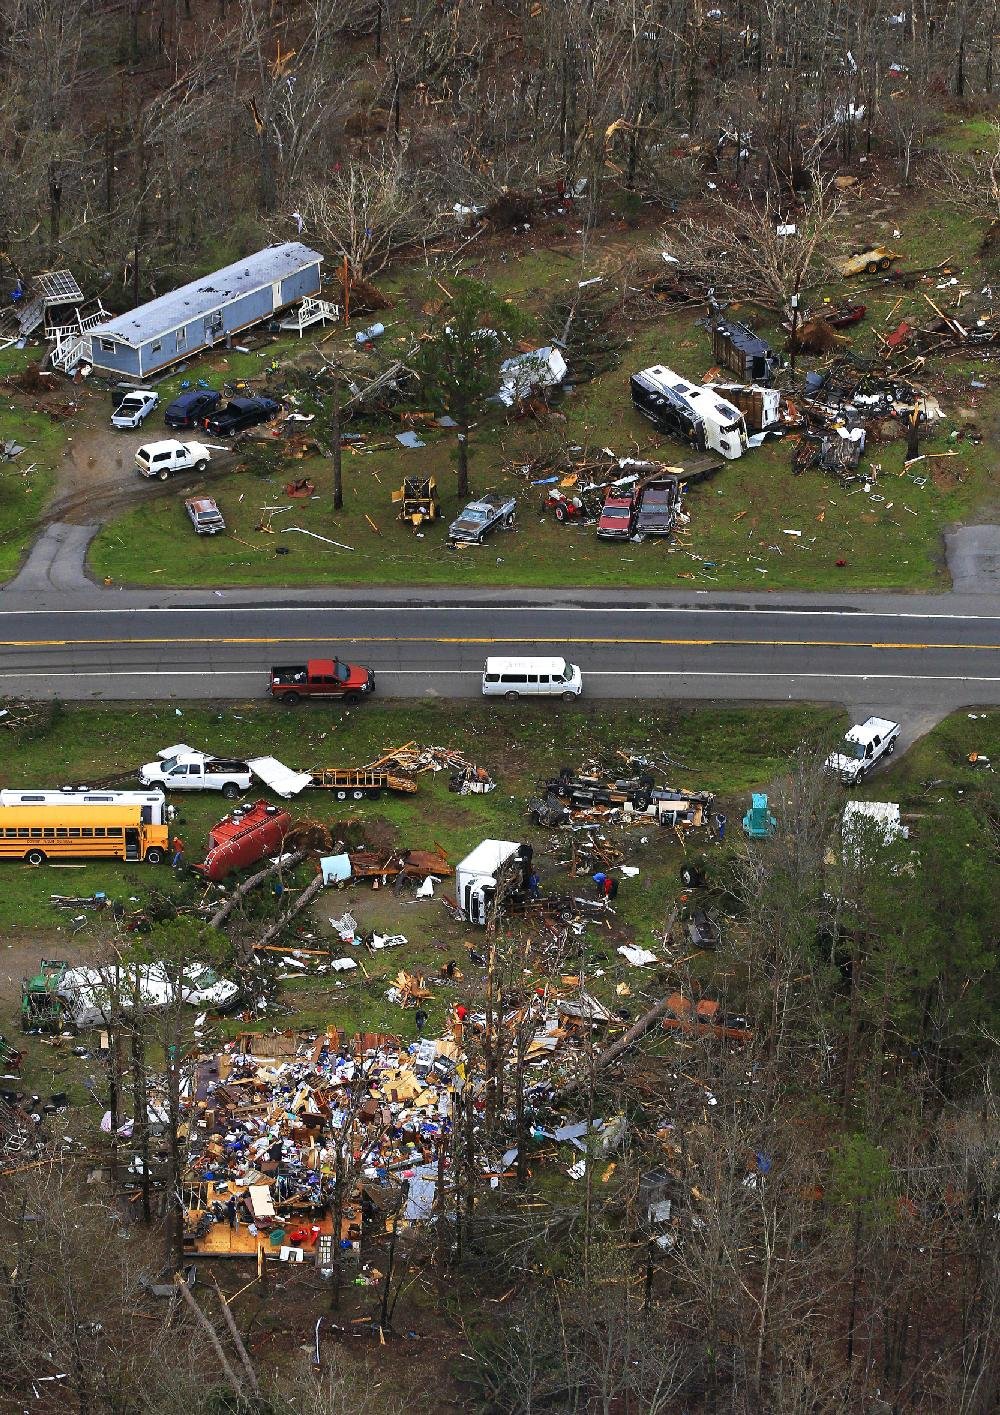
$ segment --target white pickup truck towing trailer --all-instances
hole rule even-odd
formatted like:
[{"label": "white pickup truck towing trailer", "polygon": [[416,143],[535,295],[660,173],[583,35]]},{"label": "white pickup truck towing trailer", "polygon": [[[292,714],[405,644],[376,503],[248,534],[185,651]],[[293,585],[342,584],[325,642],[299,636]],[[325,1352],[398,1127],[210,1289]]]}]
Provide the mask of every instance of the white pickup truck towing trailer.
[{"label": "white pickup truck towing trailer", "polygon": [[139,771],[140,781],[145,785],[155,785],[169,791],[218,790],[228,799],[234,799],[252,787],[252,773],[249,764],[244,761],[217,757],[193,750],[185,744],[178,744],[160,752],[156,761],[145,764]]},{"label": "white pickup truck towing trailer", "polygon": [[519,854],[522,845],[511,841],[485,840],[456,866],[455,876],[456,896],[459,907],[469,922],[483,926],[487,923],[490,907],[496,891],[497,877],[505,864]]}]

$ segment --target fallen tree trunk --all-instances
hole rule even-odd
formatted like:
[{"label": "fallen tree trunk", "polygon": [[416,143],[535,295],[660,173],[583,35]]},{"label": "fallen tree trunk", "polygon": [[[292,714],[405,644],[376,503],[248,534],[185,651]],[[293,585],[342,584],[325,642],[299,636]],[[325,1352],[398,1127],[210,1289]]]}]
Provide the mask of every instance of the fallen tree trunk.
[{"label": "fallen tree trunk", "polygon": [[[593,1070],[595,1076],[631,1048],[668,1010],[669,997],[663,999],[641,1016],[625,1034],[595,1058]],[[561,1089],[561,1095],[572,1093],[580,1088],[585,1078],[577,1077],[564,1085]]]},{"label": "fallen tree trunk", "polygon": [[264,869],[251,876],[231,892],[209,920],[209,927],[216,928],[227,918],[237,903],[258,886],[285,867],[292,868],[304,858],[304,852],[296,851],[269,865]]},{"label": "fallen tree trunk", "polygon": [[321,890],[324,882],[321,871],[312,882],[304,888],[298,898],[277,922],[268,928],[260,939],[253,945],[254,949],[264,948],[278,937],[288,923],[302,911],[305,907]]}]

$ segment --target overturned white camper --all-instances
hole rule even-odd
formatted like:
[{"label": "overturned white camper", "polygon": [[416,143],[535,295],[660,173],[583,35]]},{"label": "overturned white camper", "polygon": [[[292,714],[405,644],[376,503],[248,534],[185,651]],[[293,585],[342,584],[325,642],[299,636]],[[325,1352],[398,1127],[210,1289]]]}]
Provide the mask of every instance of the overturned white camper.
[{"label": "overturned white camper", "polygon": [[694,385],[666,366],[653,366],[631,375],[630,384],[633,404],[657,429],[687,441],[703,451],[713,451],[730,460],[739,458],[748,449],[749,443],[746,421],[740,410],[709,386]]}]

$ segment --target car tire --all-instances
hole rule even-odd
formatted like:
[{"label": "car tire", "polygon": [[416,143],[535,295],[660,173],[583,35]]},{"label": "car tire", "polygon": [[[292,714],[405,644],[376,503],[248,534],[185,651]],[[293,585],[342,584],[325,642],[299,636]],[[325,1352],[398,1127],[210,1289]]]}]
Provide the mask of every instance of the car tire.
[{"label": "car tire", "polygon": [[301,699],[299,693],[292,691],[281,695],[284,705],[292,707],[298,705]]},{"label": "car tire", "polygon": [[169,474],[168,470],[164,469],[157,474],[159,480],[164,481],[168,480]]},{"label": "car tire", "polygon": [[38,849],[32,849],[25,854],[24,858],[27,863],[35,866],[39,866],[43,864],[47,858],[44,852]]},{"label": "car tire", "polygon": [[564,691],[561,696],[563,702],[570,702],[574,701],[577,695],[574,691]]},{"label": "car tire", "polygon": [[195,470],[200,474],[204,473],[208,465],[207,459],[199,459],[195,464]]},{"label": "car tire", "polygon": [[894,752],[896,744],[896,739],[892,739],[888,745],[886,749],[886,755],[890,755]]},{"label": "car tire", "polygon": [[344,695],[343,701],[349,705],[355,705],[361,702],[361,695],[356,692],[351,692]]},{"label": "car tire", "polygon": [[146,862],[151,865],[158,865],[162,863],[165,857],[165,852],[158,847],[152,847],[146,851]]},{"label": "car tire", "polygon": [[225,799],[230,800],[234,800],[238,798],[240,794],[240,789],[235,783],[231,782],[225,784],[222,789],[222,794]]},{"label": "car tire", "polygon": [[510,529],[513,527],[515,520],[515,513],[512,512],[505,517],[502,524],[504,529]]},{"label": "car tire", "polygon": [[514,702],[519,699],[520,695],[517,691],[509,690],[504,694],[505,698],[508,702]]},{"label": "car tire", "polygon": [[346,801],[348,798],[348,793],[346,790],[338,789],[335,793],[336,799],[340,801]]},{"label": "car tire", "polygon": [[879,260],[879,269],[884,271],[889,269],[891,264],[891,258],[884,257]]},{"label": "car tire", "polygon": [[872,274],[878,273],[880,266],[880,262],[876,261],[870,261],[866,266],[867,273]]},{"label": "car tire", "polygon": [[554,515],[556,520],[559,522],[565,522],[567,518],[567,511],[563,505],[558,505],[555,509]]}]

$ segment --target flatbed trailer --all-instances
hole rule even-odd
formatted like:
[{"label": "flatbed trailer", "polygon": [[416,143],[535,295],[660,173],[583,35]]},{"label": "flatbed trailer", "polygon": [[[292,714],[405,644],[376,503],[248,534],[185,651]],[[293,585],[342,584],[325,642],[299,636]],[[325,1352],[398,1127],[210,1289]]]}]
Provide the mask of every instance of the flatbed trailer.
[{"label": "flatbed trailer", "polygon": [[392,773],[382,769],[360,768],[329,768],[313,770],[309,789],[321,789],[333,792],[338,800],[361,799],[365,797],[377,798],[383,790],[400,793],[411,794],[417,791],[417,783],[408,777]]}]

